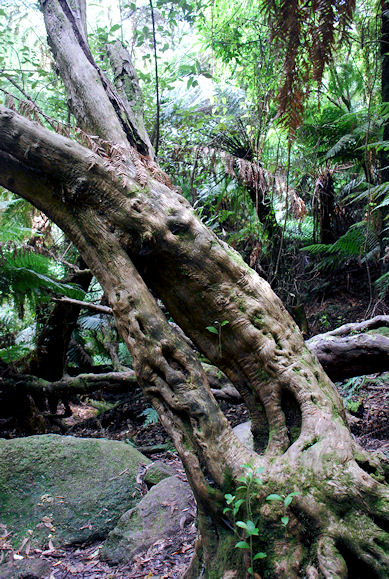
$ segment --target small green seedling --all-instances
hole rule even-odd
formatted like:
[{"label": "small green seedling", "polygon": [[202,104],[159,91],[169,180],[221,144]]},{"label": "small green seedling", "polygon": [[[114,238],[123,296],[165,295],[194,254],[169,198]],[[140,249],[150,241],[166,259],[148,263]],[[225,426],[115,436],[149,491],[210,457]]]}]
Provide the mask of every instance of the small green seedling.
[{"label": "small green seedling", "polygon": [[217,334],[218,336],[218,346],[220,354],[222,352],[221,335],[221,331],[222,327],[230,323],[228,322],[230,321],[225,320],[221,322],[217,321],[212,322],[217,326],[207,326],[206,329],[211,333]]},{"label": "small green seedling", "polygon": [[286,510],[292,502],[294,496],[298,496],[300,494],[296,492],[292,492],[287,495],[271,494],[266,497],[266,500],[271,502],[272,501],[282,501],[283,503],[283,507],[284,513],[282,517],[281,518],[281,523],[285,526],[287,525],[289,521],[289,517],[285,513]]},{"label": "small green seedling", "polygon": [[[252,505],[252,499],[257,495],[257,486],[262,485],[262,480],[260,476],[264,469],[261,467],[256,469],[250,464],[246,463],[241,466],[246,470],[246,473],[237,479],[241,484],[236,490],[237,495],[228,494],[224,494],[227,505],[223,510],[223,514],[231,513],[233,521],[235,534],[239,537],[239,541],[235,544],[235,548],[240,549],[245,549],[248,551],[250,562],[248,569],[249,575],[254,575],[254,562],[267,557],[267,553],[260,551],[254,554],[253,545],[253,537],[259,536],[260,532],[256,522],[253,518]],[[283,510],[283,514],[281,518],[281,522],[284,527],[288,526],[289,518],[285,511],[289,507],[293,500],[299,493],[293,492],[287,495],[271,494],[266,497],[267,501],[282,502]],[[245,512],[247,520],[236,520],[241,507]]]},{"label": "small green seedling", "polygon": [[[255,487],[262,484],[262,479],[258,476],[265,470],[261,467],[256,469],[251,465],[246,463],[241,466],[247,470],[246,474],[236,479],[242,483],[236,490],[240,497],[230,494],[225,495],[226,502],[228,506],[223,510],[223,513],[231,512],[233,517],[235,532],[240,539],[234,546],[238,549],[247,549],[249,553],[250,563],[248,570],[249,574],[254,575],[254,561],[266,558],[267,554],[263,552],[258,552],[254,554],[253,547],[253,537],[259,536],[259,529],[256,524],[252,519],[252,510],[251,503],[252,499],[255,495]],[[247,515],[247,520],[235,520],[242,504]]]}]

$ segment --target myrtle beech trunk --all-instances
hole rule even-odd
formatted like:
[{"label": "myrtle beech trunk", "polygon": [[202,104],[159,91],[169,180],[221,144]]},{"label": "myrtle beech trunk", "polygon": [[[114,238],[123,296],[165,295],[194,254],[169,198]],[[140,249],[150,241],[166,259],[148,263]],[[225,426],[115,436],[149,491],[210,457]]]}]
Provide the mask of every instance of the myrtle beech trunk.
[{"label": "myrtle beech trunk", "polygon": [[[84,5],[78,0],[41,0],[49,41],[71,101],[72,111],[85,129],[111,143],[110,154],[102,154],[49,130],[5,108],[0,109],[0,181],[3,186],[22,195],[56,222],[76,244],[83,258],[101,284],[114,313],[119,332],[132,353],[137,379],[155,406],[182,459],[198,504],[199,537],[193,561],[185,577],[246,578],[250,552],[265,551],[268,557],[255,565],[261,576],[282,578],[321,577],[386,577],[385,530],[389,516],[382,459],[358,448],[351,436],[340,399],[327,375],[306,346],[299,330],[268,284],[247,266],[238,254],[217,238],[196,217],[188,202],[172,186],[152,158],[142,127],[138,130],[123,91],[117,92],[94,61],[86,42]],[[238,440],[218,406],[196,355],[180,333],[169,325],[155,298],[159,297],[182,330],[211,362],[225,372],[241,394],[251,414],[255,450],[249,450]],[[238,496],[245,463],[256,469],[263,468],[263,484],[253,481],[248,502],[243,503],[237,517],[245,523],[251,516],[261,532],[252,536],[252,550],[233,548],[245,531],[235,524],[230,512],[223,513],[226,493]],[[297,492],[288,510],[289,521],[285,527],[279,520],[284,513],[280,502],[270,503],[264,499],[270,494],[286,495]],[[217,334],[207,331],[207,326],[219,328]]]}]

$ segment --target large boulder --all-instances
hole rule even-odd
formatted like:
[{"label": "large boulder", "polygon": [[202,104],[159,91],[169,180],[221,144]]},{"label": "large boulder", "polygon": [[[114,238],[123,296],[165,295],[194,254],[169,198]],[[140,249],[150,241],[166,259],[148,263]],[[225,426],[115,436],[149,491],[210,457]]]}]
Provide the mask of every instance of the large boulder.
[{"label": "large boulder", "polygon": [[151,464],[148,459],[131,446],[121,442],[104,439],[90,439],[56,435],[42,435],[8,440],[0,439],[0,525],[12,534],[10,541],[14,547],[18,547],[24,538],[31,537],[32,546],[47,547],[50,538],[54,546],[81,543],[103,538],[113,529],[122,514],[134,506],[141,498],[141,492],[137,485],[136,480],[140,465]]},{"label": "large boulder", "polygon": [[193,514],[191,507],[194,501],[192,493],[188,483],[182,481],[176,475],[163,480],[151,488],[151,489],[135,507],[129,510],[122,516],[117,525],[110,533],[103,546],[102,557],[111,563],[116,564],[120,562],[129,562],[137,553],[145,551],[160,539],[180,534],[186,525],[193,522]]}]

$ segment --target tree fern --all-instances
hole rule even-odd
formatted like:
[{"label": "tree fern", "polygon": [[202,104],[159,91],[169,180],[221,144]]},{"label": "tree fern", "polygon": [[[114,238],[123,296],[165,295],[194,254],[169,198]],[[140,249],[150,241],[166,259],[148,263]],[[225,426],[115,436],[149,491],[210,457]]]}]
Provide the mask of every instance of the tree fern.
[{"label": "tree fern", "polygon": [[342,236],[334,244],[315,244],[303,247],[302,250],[314,255],[321,256],[321,259],[315,267],[319,270],[330,270],[335,269],[350,259],[366,260],[376,255],[379,245],[379,239],[377,235],[367,223],[364,221],[354,225]]},{"label": "tree fern", "polygon": [[12,244],[9,243],[0,245],[0,263],[1,267],[0,280],[0,302],[9,299],[14,300],[15,304],[22,308],[26,299],[35,304],[38,301],[47,300],[51,294],[65,295],[72,298],[81,299],[84,294],[81,289],[75,286],[58,280],[53,276],[51,260],[47,257],[36,252],[28,246],[17,247]]}]

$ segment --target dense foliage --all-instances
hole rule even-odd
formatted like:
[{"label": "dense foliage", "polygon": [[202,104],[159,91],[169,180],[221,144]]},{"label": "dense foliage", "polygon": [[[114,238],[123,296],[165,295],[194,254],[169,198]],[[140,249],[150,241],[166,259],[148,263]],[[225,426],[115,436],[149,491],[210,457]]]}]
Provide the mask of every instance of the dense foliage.
[{"label": "dense foliage", "polygon": [[[267,278],[291,310],[329,290],[333,271],[356,267],[370,289],[370,311],[385,295],[388,287],[387,216],[389,185],[381,175],[389,147],[382,134],[389,118],[389,104],[383,101],[381,26],[386,4],[365,0],[342,2],[284,2],[170,1],[99,1],[89,5],[89,41],[95,56],[110,77],[114,78],[105,46],[119,39],[133,50],[144,97],[146,127],[158,149],[159,161],[195,208],[202,220],[238,250],[251,266]],[[1,355],[6,361],[23,358],[33,347],[40,310],[61,294],[93,302],[103,297],[95,283],[88,295],[67,282],[78,256],[59,230],[29,205],[5,191],[1,193],[0,215],[2,232],[0,242]],[[58,132],[83,140],[82,131],[76,128],[46,40],[41,15],[33,2],[3,2],[0,12],[1,102]],[[69,364],[78,364],[78,345],[103,364],[111,359],[105,346],[112,331],[100,315],[91,313],[80,318],[69,354]],[[127,359],[123,343],[116,359]]]}]

